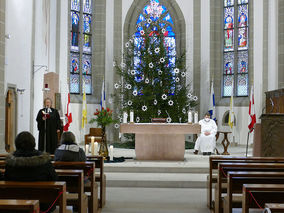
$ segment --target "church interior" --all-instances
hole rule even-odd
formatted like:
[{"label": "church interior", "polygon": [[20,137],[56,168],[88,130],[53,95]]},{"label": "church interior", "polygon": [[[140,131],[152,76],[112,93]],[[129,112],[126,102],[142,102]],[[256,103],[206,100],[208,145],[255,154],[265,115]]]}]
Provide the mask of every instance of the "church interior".
[{"label": "church interior", "polygon": [[[284,212],[284,206],[284,0],[0,0],[0,212],[30,212],[155,213]],[[50,177],[49,182],[38,182],[28,178],[30,165],[17,168],[18,159],[37,158],[41,159],[33,162],[42,169],[49,165],[57,178]],[[65,152],[78,154],[80,160],[69,156],[68,160],[56,160]]]}]

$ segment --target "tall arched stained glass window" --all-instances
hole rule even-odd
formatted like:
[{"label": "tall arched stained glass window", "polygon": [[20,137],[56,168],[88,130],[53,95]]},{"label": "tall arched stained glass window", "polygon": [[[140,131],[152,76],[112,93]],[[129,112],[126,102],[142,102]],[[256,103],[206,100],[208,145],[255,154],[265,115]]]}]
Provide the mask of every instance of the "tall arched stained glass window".
[{"label": "tall arched stained glass window", "polygon": [[224,0],[224,41],[224,51],[223,86],[223,96],[226,97],[231,96],[232,90],[234,85],[234,95],[239,97],[244,96],[248,96],[249,81],[248,74],[248,58],[249,56],[248,51],[249,45],[248,41],[249,15],[249,0]]},{"label": "tall arched stained glass window", "polygon": [[82,85],[84,80],[85,86],[86,94],[92,94],[92,52],[91,43],[92,33],[91,28],[93,20],[92,9],[92,0],[70,0],[70,4],[71,12],[70,10],[71,20],[71,25],[70,48],[70,94],[80,94],[82,91]]},{"label": "tall arched stained glass window", "polygon": [[[172,18],[169,12],[165,6],[160,4],[159,0],[150,0],[149,3],[144,8],[141,14],[140,14],[136,23],[137,29],[136,33],[134,35],[134,40],[135,44],[138,48],[142,45],[143,39],[141,36],[140,32],[143,28],[140,26],[141,22],[145,22],[146,20],[146,16],[149,14],[153,22],[161,18],[163,21],[161,27],[165,28],[166,30],[164,34],[165,36],[165,40],[163,41],[166,47],[167,47],[170,64],[168,65],[173,66],[175,65],[176,47],[176,43],[175,34],[173,28],[174,23],[173,22]],[[134,62],[138,67],[140,62],[140,57],[139,52],[134,52],[135,57],[134,58]],[[156,29],[153,29],[153,35],[155,30]],[[155,39],[155,36],[153,36],[153,39]],[[147,21],[146,24],[147,26]]]}]

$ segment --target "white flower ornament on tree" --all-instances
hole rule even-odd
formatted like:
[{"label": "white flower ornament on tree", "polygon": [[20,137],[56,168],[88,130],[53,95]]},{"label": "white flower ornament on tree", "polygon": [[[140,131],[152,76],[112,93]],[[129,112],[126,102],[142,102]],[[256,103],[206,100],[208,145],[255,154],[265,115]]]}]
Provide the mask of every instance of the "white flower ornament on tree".
[{"label": "white flower ornament on tree", "polygon": [[181,77],[186,77],[186,73],[184,72],[182,72],[181,75]]},{"label": "white flower ornament on tree", "polygon": [[153,68],[154,66],[152,62],[150,62],[149,65],[150,68]]},{"label": "white flower ornament on tree", "polygon": [[166,100],[167,99],[167,95],[165,94],[163,94],[162,97],[163,100]]},{"label": "white flower ornament on tree", "polygon": [[145,34],[144,30],[141,30],[140,32],[140,36],[141,34],[142,36]]},{"label": "white flower ornament on tree", "polygon": [[178,74],[180,70],[177,68],[175,68],[174,71],[175,74]]},{"label": "white flower ornament on tree", "polygon": [[160,52],[160,48],[158,47],[156,48],[155,49],[155,53],[158,54]]},{"label": "white flower ornament on tree", "polygon": [[131,70],[131,75],[135,75],[136,73],[136,71],[135,70]]},{"label": "white flower ornament on tree", "polygon": [[174,102],[171,100],[168,101],[169,106],[173,106]]},{"label": "white flower ornament on tree", "polygon": [[119,88],[119,84],[117,83],[114,84],[115,89],[118,89]]},{"label": "white flower ornament on tree", "polygon": [[130,100],[128,102],[128,106],[131,106],[133,102]]},{"label": "white flower ornament on tree", "polygon": [[149,79],[147,77],[145,80],[146,85],[147,84],[149,83]]},{"label": "white flower ornament on tree", "polygon": [[163,58],[160,58],[160,62],[163,63],[165,62],[165,58],[161,57]]},{"label": "white flower ornament on tree", "polygon": [[147,111],[147,107],[148,106],[144,105],[143,104],[142,109],[144,112]]},{"label": "white flower ornament on tree", "polygon": [[135,96],[139,95],[138,94],[138,93],[135,89],[133,92],[134,97]]}]

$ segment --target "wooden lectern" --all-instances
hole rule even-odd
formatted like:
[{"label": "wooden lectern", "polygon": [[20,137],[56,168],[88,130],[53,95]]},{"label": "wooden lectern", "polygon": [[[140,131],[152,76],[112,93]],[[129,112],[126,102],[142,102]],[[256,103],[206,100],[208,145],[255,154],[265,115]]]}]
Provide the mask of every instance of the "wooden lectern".
[{"label": "wooden lectern", "polygon": [[284,157],[284,100],[284,89],[280,89],[278,90],[266,92],[266,114],[261,115],[261,131],[260,152],[260,156],[265,157]]}]

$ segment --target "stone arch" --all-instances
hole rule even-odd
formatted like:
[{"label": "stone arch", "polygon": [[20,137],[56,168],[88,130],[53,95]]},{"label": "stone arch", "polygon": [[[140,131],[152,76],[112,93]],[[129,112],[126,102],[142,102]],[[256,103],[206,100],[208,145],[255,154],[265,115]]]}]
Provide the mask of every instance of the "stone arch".
[{"label": "stone arch", "polygon": [[[184,16],[176,0],[167,1],[165,0],[159,0],[161,4],[165,6],[169,12],[172,18],[174,24],[173,27],[176,37],[176,48],[177,54],[181,54],[185,53],[186,41],[186,26]],[[126,42],[129,38],[131,36],[136,32],[136,22],[139,16],[146,4],[148,4],[149,0],[134,0],[132,4],[127,13],[124,24],[123,29],[123,38]]]},{"label": "stone arch", "polygon": [[[223,114],[222,121],[222,126],[228,126],[229,115],[230,111],[228,110]],[[234,114],[234,126],[236,126],[236,117]]]}]

